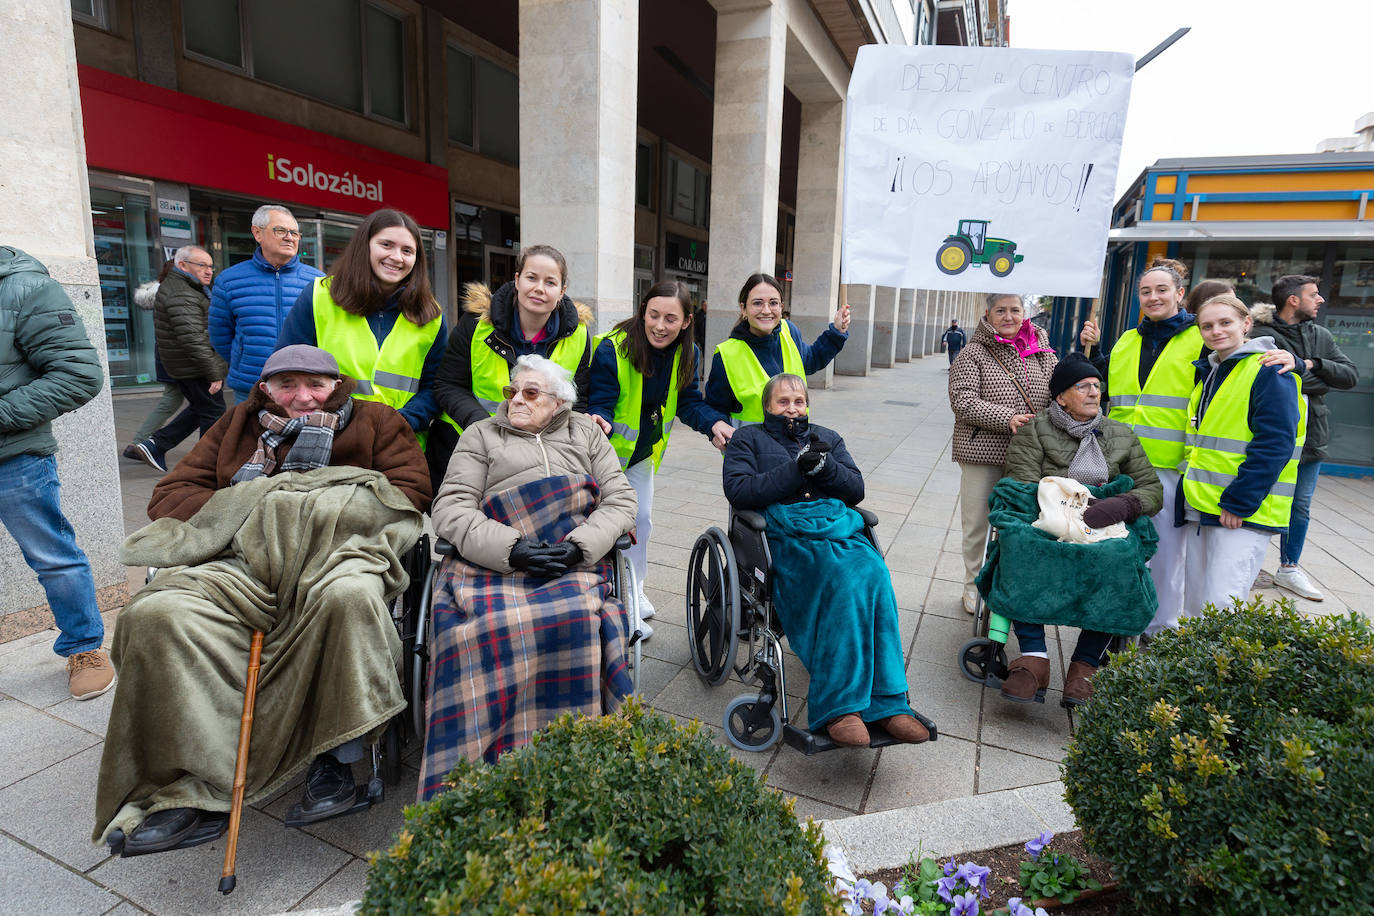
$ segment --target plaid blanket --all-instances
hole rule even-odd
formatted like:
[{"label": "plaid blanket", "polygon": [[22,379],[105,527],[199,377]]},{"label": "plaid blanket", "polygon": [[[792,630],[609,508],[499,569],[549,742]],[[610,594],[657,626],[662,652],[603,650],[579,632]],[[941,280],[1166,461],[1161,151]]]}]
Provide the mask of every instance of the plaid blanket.
[{"label": "plaid blanket", "polygon": [[[427,799],[443,788],[442,781],[459,759],[494,761],[501,753],[527,743],[533,733],[569,710],[595,716],[615,709],[633,688],[626,653],[630,624],[625,606],[611,597],[611,566],[608,560],[549,581],[522,573],[500,574],[450,556],[436,575],[432,602],[428,724],[420,781],[420,798]],[[550,477],[492,494],[482,504],[484,514],[525,534],[556,543],[585,520],[595,506],[600,490],[590,475]]]}]

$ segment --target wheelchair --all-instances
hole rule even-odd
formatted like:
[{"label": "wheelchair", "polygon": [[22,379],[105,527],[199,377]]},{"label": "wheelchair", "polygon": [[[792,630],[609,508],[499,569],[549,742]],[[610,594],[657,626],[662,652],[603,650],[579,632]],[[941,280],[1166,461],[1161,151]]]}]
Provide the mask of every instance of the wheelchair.
[{"label": "wheelchair", "polygon": [[[733,673],[746,683],[758,682],[759,692],[738,696],[727,704],[723,716],[726,738],[743,751],[764,752],[782,738],[786,744],[809,756],[839,748],[824,732],[813,733],[794,724],[789,717],[782,644],[783,630],[772,600],[772,562],[766,534],[766,522],[761,512],[731,508],[727,534],[713,526],[697,538],[689,557],[687,577],[687,628],[692,662],[699,677],[711,687],[722,685]],[[864,536],[881,552],[874,530],[879,518],[867,509],[854,507],[864,521]],[[878,748],[900,743],[880,727],[869,722],[870,747]],[[936,724],[917,712],[915,717],[929,730],[931,742],[938,738]],[[748,646],[743,665],[735,665],[740,643]]]},{"label": "wheelchair", "polygon": [[[399,779],[401,746],[413,740],[423,743],[428,721],[427,710],[431,605],[434,582],[444,558],[457,555],[455,545],[441,538],[436,540],[432,559],[426,535],[423,566],[417,570],[407,569],[411,576],[411,586],[397,603],[393,613],[403,647],[402,684],[408,703],[404,722],[393,721],[394,731],[390,727],[384,743],[383,760],[387,759],[386,748],[392,749],[395,779]],[[634,692],[639,692],[642,645],[638,600],[639,590],[637,576],[627,554],[632,542],[630,535],[622,534],[612,547],[611,596],[625,604],[632,627],[627,656]]]}]

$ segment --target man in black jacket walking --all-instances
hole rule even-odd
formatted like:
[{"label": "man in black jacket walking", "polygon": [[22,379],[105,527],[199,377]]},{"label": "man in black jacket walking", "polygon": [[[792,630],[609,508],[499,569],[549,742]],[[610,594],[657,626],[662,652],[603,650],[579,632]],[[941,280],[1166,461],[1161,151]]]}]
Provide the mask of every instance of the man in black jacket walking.
[{"label": "man in black jacket walking", "polygon": [[202,435],[224,414],[225,406],[221,391],[228,367],[212,346],[208,332],[209,290],[214,271],[213,261],[205,250],[197,246],[184,246],[175,253],[173,267],[159,286],[154,303],[154,323],[158,355],[165,370],[187,399],[188,406],[168,423],[149,437],[126,448],[124,457],[144,461],[158,471],[166,473],[165,455],[198,428]]},{"label": "man in black jacket walking", "polygon": [[1272,287],[1273,310],[1257,305],[1254,310],[1255,328],[1252,336],[1270,334],[1279,346],[1293,353],[1302,369],[1302,391],[1308,400],[1306,439],[1298,469],[1289,528],[1280,538],[1280,566],[1273,578],[1276,585],[1310,600],[1321,601],[1324,597],[1298,566],[1309,523],[1311,502],[1330,437],[1328,412],[1323,400],[1328,390],[1353,388],[1358,379],[1358,369],[1340,350],[1329,331],[1314,321],[1324,300],[1318,291],[1318,278],[1304,275],[1287,275],[1279,278]]},{"label": "man in black jacket walking", "polygon": [[942,336],[941,341],[941,348],[947,351],[949,363],[952,367],[955,358],[966,343],[966,336],[963,330],[958,327],[957,320],[952,320],[950,326]]}]

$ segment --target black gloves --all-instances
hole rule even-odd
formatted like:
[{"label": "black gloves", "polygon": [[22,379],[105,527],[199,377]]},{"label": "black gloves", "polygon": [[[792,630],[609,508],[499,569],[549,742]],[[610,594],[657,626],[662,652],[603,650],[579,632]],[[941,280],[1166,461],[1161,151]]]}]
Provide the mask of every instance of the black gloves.
[{"label": "black gloves", "polygon": [[830,449],[830,445],[819,438],[815,432],[810,434],[808,445],[798,454],[796,461],[802,473],[808,476],[813,476],[819,473],[825,467]]},{"label": "black gloves", "polygon": [[1142,506],[1138,498],[1132,494],[1127,494],[1096,500],[1084,510],[1083,521],[1089,528],[1101,529],[1117,522],[1132,522],[1142,514]]},{"label": "black gloves", "polygon": [[550,545],[545,542],[528,537],[521,537],[511,549],[508,560],[511,566],[517,570],[523,570],[536,577],[543,578],[556,578],[563,575],[583,560],[583,552],[575,542],[565,541]]}]

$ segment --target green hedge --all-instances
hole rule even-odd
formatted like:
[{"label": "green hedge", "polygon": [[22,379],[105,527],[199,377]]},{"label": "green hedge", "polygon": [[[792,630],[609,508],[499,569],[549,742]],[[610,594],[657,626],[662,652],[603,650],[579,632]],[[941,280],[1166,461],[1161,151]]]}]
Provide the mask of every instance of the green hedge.
[{"label": "green hedge", "polygon": [[407,808],[405,825],[391,851],[373,855],[362,912],[377,914],[594,914],[750,914],[826,914],[838,912],[838,901],[830,890],[819,827],[798,825],[791,802],[764,785],[761,776],[712,743],[696,723],[683,727],[630,701],[616,715],[594,718],[564,717],[537,735],[534,743],[504,755],[495,765],[459,765],[448,778],[452,788],[426,803]]},{"label": "green hedge", "polygon": [[1361,615],[1307,619],[1285,602],[1270,606],[1258,600],[1223,610],[1213,609],[1152,641],[1147,652],[1121,654],[1100,671],[1065,761],[1066,792],[1090,849],[1112,863],[1116,875],[1145,912],[1202,912],[1220,914],[1367,913],[1374,907],[1374,649],[1374,627]]}]

